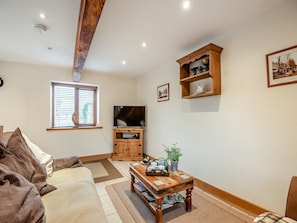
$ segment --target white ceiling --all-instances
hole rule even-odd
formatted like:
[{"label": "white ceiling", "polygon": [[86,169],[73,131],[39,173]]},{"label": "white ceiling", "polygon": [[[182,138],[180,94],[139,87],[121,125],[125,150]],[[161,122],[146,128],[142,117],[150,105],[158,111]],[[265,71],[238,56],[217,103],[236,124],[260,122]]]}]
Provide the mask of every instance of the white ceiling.
[{"label": "white ceiling", "polygon": [[[135,77],[146,73],[163,63],[181,57],[206,43],[210,42],[220,35],[237,27],[241,24],[283,4],[286,0],[190,0],[191,7],[187,10],[182,9],[182,0],[106,0],[84,68],[89,70]],[[0,0],[0,60],[68,67],[72,69],[78,19],[80,0]],[[42,23],[49,27],[46,33],[40,33],[33,29],[35,23]],[[38,18],[39,11],[46,13],[47,17],[44,21]],[[144,40],[148,46],[143,49],[141,45]],[[122,65],[122,60],[126,60],[126,65]],[[54,48],[50,51],[48,47]]]}]

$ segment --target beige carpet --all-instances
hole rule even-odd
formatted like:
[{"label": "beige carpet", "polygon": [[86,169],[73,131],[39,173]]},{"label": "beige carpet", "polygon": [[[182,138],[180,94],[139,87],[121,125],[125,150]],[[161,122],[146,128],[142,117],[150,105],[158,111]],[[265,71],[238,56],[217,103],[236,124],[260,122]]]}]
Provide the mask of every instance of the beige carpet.
[{"label": "beige carpet", "polygon": [[90,163],[84,164],[87,168],[91,170],[93,177],[96,178],[103,177],[109,175],[105,168],[104,167],[101,162],[93,162],[95,163]]},{"label": "beige carpet", "polygon": [[84,163],[84,166],[90,169],[92,173],[94,180],[95,183],[106,181],[122,177],[122,176],[118,170],[106,159],[102,159],[104,160],[96,161],[97,162]]},{"label": "beige carpet", "polygon": [[[239,213],[230,207],[222,203],[217,205],[216,202],[212,202],[213,199],[198,189],[194,189],[192,193],[192,212],[186,212],[184,206],[182,205],[177,206],[163,214],[163,222],[178,223],[182,222],[185,223],[195,222],[206,223],[239,223],[252,222],[252,220],[243,213]],[[120,217],[124,223],[129,223],[133,222],[140,223],[151,223],[155,222],[155,217],[136,194],[130,192],[130,181],[127,181],[107,186],[106,189]]]}]

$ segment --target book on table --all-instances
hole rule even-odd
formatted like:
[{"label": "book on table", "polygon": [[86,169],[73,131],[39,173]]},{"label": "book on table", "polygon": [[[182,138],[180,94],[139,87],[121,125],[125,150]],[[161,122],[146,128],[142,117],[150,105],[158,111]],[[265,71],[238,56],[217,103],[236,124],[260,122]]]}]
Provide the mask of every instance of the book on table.
[{"label": "book on table", "polygon": [[[179,203],[184,203],[184,197],[179,193],[174,193],[170,195],[165,197],[164,198],[162,204],[162,210],[169,208]],[[136,182],[138,183],[134,183],[134,188],[138,190],[141,195],[147,200],[152,208],[156,209],[156,204],[155,200],[153,196],[145,187],[141,182]]]}]

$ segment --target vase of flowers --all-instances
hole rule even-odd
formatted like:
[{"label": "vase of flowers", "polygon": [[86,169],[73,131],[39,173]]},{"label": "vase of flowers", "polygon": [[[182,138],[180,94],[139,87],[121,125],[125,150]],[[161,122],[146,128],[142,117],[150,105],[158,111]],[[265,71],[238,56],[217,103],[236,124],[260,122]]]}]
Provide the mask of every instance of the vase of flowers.
[{"label": "vase of flowers", "polygon": [[184,155],[181,152],[181,150],[178,146],[177,148],[177,143],[176,143],[171,146],[164,146],[165,148],[165,150],[164,150],[167,154],[167,160],[170,160],[171,168],[172,172],[176,172],[178,169],[178,164],[180,156]]}]

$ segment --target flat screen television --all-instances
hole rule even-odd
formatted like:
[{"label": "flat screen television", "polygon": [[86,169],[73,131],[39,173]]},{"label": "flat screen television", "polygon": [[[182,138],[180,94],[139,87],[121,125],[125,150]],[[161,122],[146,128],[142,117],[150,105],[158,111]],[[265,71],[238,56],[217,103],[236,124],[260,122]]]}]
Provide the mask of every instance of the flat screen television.
[{"label": "flat screen television", "polygon": [[113,113],[113,123],[114,127],[144,127],[145,125],[145,106],[114,106]]}]

